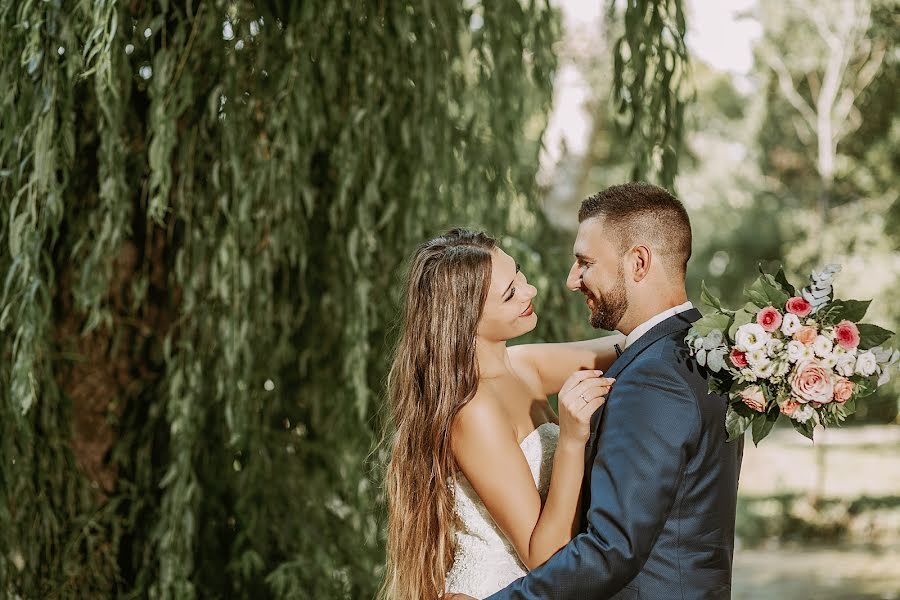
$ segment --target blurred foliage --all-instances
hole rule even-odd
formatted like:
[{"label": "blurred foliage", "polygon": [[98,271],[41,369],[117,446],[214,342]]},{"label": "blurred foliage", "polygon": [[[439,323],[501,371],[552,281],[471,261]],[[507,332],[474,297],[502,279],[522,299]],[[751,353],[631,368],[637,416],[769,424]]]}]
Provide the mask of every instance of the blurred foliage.
[{"label": "blurred foliage", "polygon": [[[0,68],[0,234],[2,271],[2,461],[0,467],[0,596],[79,598],[105,596],[168,598],[215,597],[371,597],[379,583],[382,555],[380,490],[370,462],[404,259],[421,240],[456,223],[489,229],[544,278],[553,271],[535,241],[549,233],[538,208],[533,182],[550,96],[560,22],[546,2],[363,3],[344,1],[294,3],[208,2],[189,3],[0,2],[0,49],[8,59]],[[547,320],[538,335],[550,335],[564,325]]]},{"label": "blurred foliage", "polygon": [[[686,19],[682,0],[630,0],[625,3],[623,18],[624,30],[612,47],[613,67],[612,101],[617,120],[626,139],[632,164],[630,179],[649,181],[673,189],[684,132],[684,112],[689,100],[688,83],[688,55],[685,43]],[[611,0],[607,4],[607,13],[611,16],[617,13],[619,3]]]},{"label": "blurred foliage", "polygon": [[[560,18],[546,0],[442,3],[274,2],[119,3],[111,0],[27,2],[0,0],[0,49],[8,59],[0,68],[0,265],[2,269],[0,395],[0,595],[33,598],[142,597],[371,598],[382,574],[382,508],[376,445],[384,376],[392,344],[405,260],[420,241],[457,224],[496,233],[542,291],[542,321],[529,340],[582,338],[592,330],[562,285],[570,260],[570,234],[551,229],[540,209],[534,174],[550,104]],[[642,36],[665,35],[658,20],[629,32],[633,61],[662,46]],[[667,131],[669,122],[643,108],[631,117],[635,131]],[[641,83],[646,107],[672,106],[653,78]]]},{"label": "blurred foliage", "polygon": [[775,541],[782,543],[809,543],[853,545],[869,547],[893,547],[900,539],[900,496],[864,497],[852,499],[828,498],[812,504],[807,494],[789,493],[771,496],[755,497],[743,496],[739,498],[736,534],[742,544],[752,547]]},{"label": "blurred foliage", "polygon": [[[790,279],[802,285],[811,270],[833,260],[845,266],[836,283],[837,296],[875,300],[866,319],[897,332],[900,321],[900,156],[900,123],[897,98],[900,54],[897,0],[837,0],[818,10],[814,4],[800,0],[760,0],[746,16],[760,22],[764,36],[756,42],[754,67],[746,77],[716,70],[693,57],[686,86],[695,98],[684,107],[685,139],[675,186],[691,215],[695,241],[686,286],[698,302],[701,280],[728,306],[739,306],[745,288],[756,276],[758,265],[773,271],[782,263]],[[600,43],[589,45],[570,60],[592,92],[586,107],[594,122],[583,155],[565,154],[558,165],[556,178],[574,182],[553,184],[548,197],[555,219],[576,210],[582,198],[628,177],[633,167],[627,133],[617,126],[616,108],[607,101],[616,88],[608,78],[617,42],[626,32],[614,2],[602,24]],[[818,27],[840,29],[843,10],[868,15],[868,28],[854,39],[837,95],[843,107],[852,99],[846,125],[834,151],[834,178],[827,183],[820,174],[818,141],[783,91],[773,64],[783,65],[802,100],[814,107],[825,76],[827,44]],[[900,383],[898,377],[866,402],[854,416],[855,421],[890,422],[897,418]],[[867,68],[872,79],[858,75]],[[897,337],[887,343],[900,345]]]}]

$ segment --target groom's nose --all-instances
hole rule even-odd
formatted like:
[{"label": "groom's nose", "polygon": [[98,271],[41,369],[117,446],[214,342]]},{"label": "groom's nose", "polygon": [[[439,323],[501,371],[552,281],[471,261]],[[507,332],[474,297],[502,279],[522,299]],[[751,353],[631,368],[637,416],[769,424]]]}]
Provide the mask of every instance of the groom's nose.
[{"label": "groom's nose", "polygon": [[577,262],[573,264],[567,277],[566,284],[567,288],[573,291],[578,291],[582,288],[582,284],[580,272]]}]

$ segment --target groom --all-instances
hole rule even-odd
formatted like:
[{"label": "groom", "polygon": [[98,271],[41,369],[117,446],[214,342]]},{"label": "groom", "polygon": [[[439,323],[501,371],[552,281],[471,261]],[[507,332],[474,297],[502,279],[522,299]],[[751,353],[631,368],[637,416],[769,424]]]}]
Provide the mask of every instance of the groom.
[{"label": "groom", "polygon": [[737,489],[743,441],[726,442],[724,397],[708,393],[706,371],[689,356],[683,339],[692,323],[702,315],[686,300],[685,271],[691,252],[691,227],[683,204],[662,188],[637,182],[614,186],[583,201],[579,214],[580,225],[574,247],[576,261],[568,276],[567,287],[585,294],[593,327],[619,331],[627,335],[622,354],[605,375],[617,380],[604,407],[593,414],[593,433],[586,446],[586,469],[582,487],[580,532],[544,564],[492,596],[490,600],[587,599],[717,599],[730,597]]}]

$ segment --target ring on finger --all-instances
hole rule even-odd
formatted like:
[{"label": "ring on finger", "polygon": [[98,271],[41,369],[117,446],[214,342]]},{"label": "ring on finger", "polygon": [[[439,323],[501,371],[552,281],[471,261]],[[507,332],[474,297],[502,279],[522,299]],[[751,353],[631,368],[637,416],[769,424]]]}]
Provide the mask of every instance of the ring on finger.
[{"label": "ring on finger", "polygon": [[586,404],[588,403],[588,401],[583,393],[582,395],[581,393],[580,397],[582,401]]}]

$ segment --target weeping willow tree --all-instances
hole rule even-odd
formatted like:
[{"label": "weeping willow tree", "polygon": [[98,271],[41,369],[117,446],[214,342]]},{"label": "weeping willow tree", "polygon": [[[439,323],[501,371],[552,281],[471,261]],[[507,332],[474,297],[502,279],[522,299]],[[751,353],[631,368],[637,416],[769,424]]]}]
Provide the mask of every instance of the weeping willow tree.
[{"label": "weeping willow tree", "polygon": [[[678,170],[678,159],[684,144],[684,110],[694,97],[689,84],[689,59],[685,43],[686,21],[682,0],[626,0],[622,18],[625,27],[613,46],[614,64],[612,102],[620,130],[625,136],[634,180],[649,180],[671,189]],[[619,3],[615,0],[607,0],[607,18],[619,19]]]},{"label": "weeping willow tree", "polygon": [[[421,239],[455,224],[487,228],[523,261],[545,293],[544,311],[564,315],[561,263],[569,250],[549,231],[539,209],[533,176],[549,106],[559,20],[546,1],[440,2],[152,2],[0,0],[0,258],[0,428],[0,595],[32,598],[143,597],[363,598],[374,594],[382,571],[381,497],[372,456],[404,260]],[[539,337],[572,337],[574,319],[545,319]]]}]

